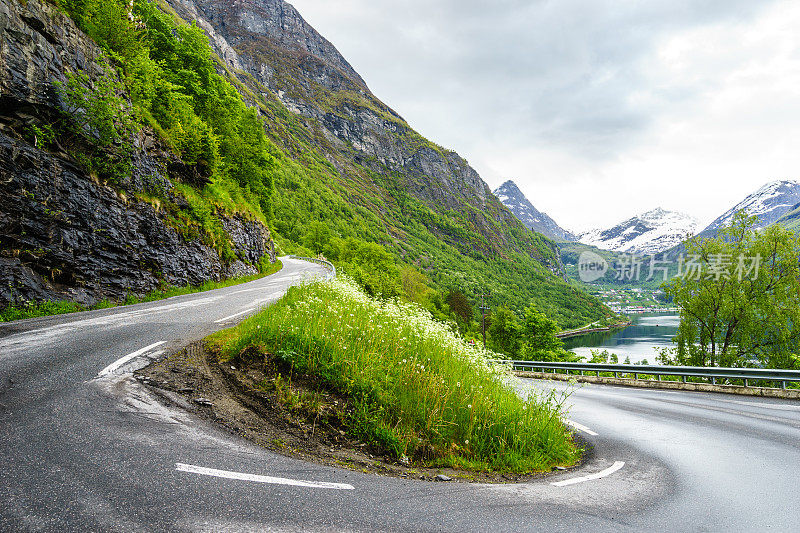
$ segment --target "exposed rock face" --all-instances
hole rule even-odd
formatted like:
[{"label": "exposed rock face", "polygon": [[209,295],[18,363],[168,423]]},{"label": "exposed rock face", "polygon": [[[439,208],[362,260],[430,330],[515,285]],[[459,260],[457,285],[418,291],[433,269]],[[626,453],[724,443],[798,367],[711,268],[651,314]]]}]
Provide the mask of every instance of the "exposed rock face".
[{"label": "exposed rock face", "polygon": [[[148,203],[129,200],[123,191],[96,183],[64,155],[39,149],[19,137],[28,123],[41,123],[54,116],[61,105],[52,81],[64,79],[65,67],[98,75],[104,72],[98,63],[101,51],[66,18],[51,6],[31,0],[24,5],[10,0],[0,0],[0,191],[0,307],[13,303],[50,299],[71,299],[89,305],[103,298],[119,299],[129,293],[144,294],[164,282],[179,285],[257,272],[255,266],[265,253],[274,261],[274,247],[268,230],[260,223],[222,216],[222,223],[238,259],[226,264],[215,250],[199,242],[188,242],[166,222],[163,214]],[[157,148],[152,137],[145,132],[136,139],[132,176],[121,184],[128,192],[157,189],[168,195],[171,185],[165,170],[169,162]]]},{"label": "exposed rock face", "polygon": [[575,235],[559,226],[551,217],[535,208],[518,187],[513,180],[508,180],[494,191],[494,195],[527,227],[553,239],[573,242],[578,239]]},{"label": "exposed rock face", "polygon": [[203,28],[212,27],[211,40],[219,56],[226,58],[230,68],[239,65],[252,77],[240,76],[240,81],[248,85],[254,93],[277,99],[291,111],[320,125],[328,145],[319,147],[343,174],[349,174],[345,161],[354,161],[376,173],[398,180],[398,185],[436,211],[457,210],[475,219],[475,229],[495,243],[503,243],[505,238],[493,229],[491,220],[515,227],[520,223],[495,197],[476,171],[457,153],[443,149],[423,139],[395,112],[371,93],[362,79],[336,49],[307,23],[293,7],[283,0],[258,0],[227,2],[212,0],[168,0],[169,4],[186,20],[194,20]]},{"label": "exposed rock face", "polygon": [[235,47],[254,36],[262,36],[284,49],[323,60],[327,64],[340,71],[348,78],[366,90],[366,84],[352,67],[328,40],[323,37],[303,19],[293,6],[282,0],[236,0],[232,2],[220,2],[216,0],[174,0],[171,4],[186,20],[196,20],[204,17],[216,31],[226,37],[228,43]]},{"label": "exposed rock face", "polygon": [[15,129],[37,117],[43,121],[53,116],[62,104],[53,85],[54,81],[65,81],[65,70],[84,70],[92,76],[98,76],[103,72],[97,62],[101,55],[101,49],[77,29],[66,16],[58,12],[54,7],[34,1],[24,5],[12,0],[0,0],[0,82],[0,131]]},{"label": "exposed rock face", "polygon": [[697,221],[686,214],[657,208],[622,222],[611,228],[586,232],[580,235],[580,242],[603,249],[635,254],[650,255],[660,254],[680,244],[689,237],[695,234],[697,230]]}]

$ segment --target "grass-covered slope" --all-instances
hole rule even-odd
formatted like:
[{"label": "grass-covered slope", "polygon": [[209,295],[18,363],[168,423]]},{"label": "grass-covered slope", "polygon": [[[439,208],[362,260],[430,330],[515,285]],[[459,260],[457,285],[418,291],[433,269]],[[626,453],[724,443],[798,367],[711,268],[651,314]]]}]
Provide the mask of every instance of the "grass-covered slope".
[{"label": "grass-covered slope", "polygon": [[793,208],[779,219],[777,223],[782,225],[788,229],[795,232],[800,232],[800,204],[797,205],[793,206]]},{"label": "grass-covered slope", "polygon": [[[188,18],[203,16],[218,34],[213,44],[226,59],[234,55],[240,60],[221,62],[248,102],[257,107],[268,123],[268,135],[286,157],[275,155],[280,163],[275,175],[274,230],[288,243],[303,243],[320,221],[330,228],[333,237],[353,237],[384,245],[402,265],[410,266],[427,276],[433,289],[446,293],[456,289],[471,297],[491,291],[494,303],[503,303],[520,312],[531,303],[556,318],[562,327],[572,327],[594,321],[608,312],[596,300],[562,282],[553,272],[558,272],[557,248],[552,241],[524,227],[497,199],[464,158],[422,137],[398,114],[374,95],[339,55],[302,44],[321,39],[289,5],[277,0],[261,0],[246,4],[226,4],[205,0],[190,2],[167,2],[176,13]],[[263,26],[243,24],[250,19],[267,21]],[[271,20],[278,13],[293,20]],[[230,48],[220,44],[219,37],[227,38]]]},{"label": "grass-covered slope", "polygon": [[[181,19],[175,10],[182,6],[138,0],[56,0],[63,9],[107,51],[110,66],[122,83],[112,89],[130,99],[130,117],[141,127],[151,129],[179,162],[171,166],[170,177],[181,200],[157,190],[149,191],[145,198],[168,213],[172,222],[187,239],[201,239],[217,248],[223,256],[230,254],[215,214],[221,208],[267,223],[284,252],[323,253],[363,280],[375,274],[382,278],[377,295],[407,297],[446,317],[450,311],[443,302],[450,291],[461,291],[476,303],[478,293],[492,293],[490,303],[505,305],[520,313],[532,303],[567,329],[600,319],[609,312],[600,302],[554,275],[559,268],[555,243],[525,228],[492,194],[465,160],[425,139],[360,84],[329,68],[320,76],[320,59],[286,50],[274,41],[239,32],[236,53],[269,66],[271,84],[246,70],[235,69],[217,56],[202,29]],[[376,261],[341,256],[337,251],[352,245],[379,244],[389,252],[392,264],[376,271]],[[231,10],[229,25],[214,21],[220,34],[235,26],[237,5],[219,7]],[[346,142],[330,133],[339,125],[356,136]],[[418,289],[410,295],[406,279],[414,279]],[[380,122],[379,131],[368,130],[365,125]],[[276,83],[288,89],[281,99]],[[101,169],[112,178],[118,169]],[[99,164],[103,158],[90,158],[88,164]],[[375,148],[365,151],[364,142]]]},{"label": "grass-covered slope", "polygon": [[322,388],[331,389],[348,397],[346,431],[353,437],[378,448],[396,459],[408,458],[416,464],[521,473],[550,470],[554,465],[571,465],[580,454],[560,419],[559,404],[542,398],[521,398],[513,389],[508,372],[486,363],[486,353],[467,342],[418,306],[376,300],[367,296],[351,280],[340,278],[334,281],[292,288],[282,300],[233,329],[216,334],[210,340],[224,359],[252,358],[254,349],[260,358],[275,359],[292,366],[295,372],[313,376]]}]

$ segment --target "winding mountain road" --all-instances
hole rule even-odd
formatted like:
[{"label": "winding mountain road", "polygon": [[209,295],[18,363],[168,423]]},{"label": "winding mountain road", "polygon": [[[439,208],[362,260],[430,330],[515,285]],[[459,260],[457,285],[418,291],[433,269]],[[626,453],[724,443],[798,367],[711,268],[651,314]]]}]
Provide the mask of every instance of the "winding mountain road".
[{"label": "winding mountain road", "polygon": [[[571,390],[569,421],[592,447],[583,467],[523,484],[489,485],[395,479],[312,464],[279,455],[235,437],[177,408],[164,406],[129,374],[149,359],[228,326],[281,296],[288,287],[310,277],[328,275],[324,266],[286,258],[282,272],[250,283],[146,304],[0,325],[0,531],[493,531],[797,531],[800,502],[800,402],[590,385]],[[519,380],[520,393],[564,393],[568,384]]]}]

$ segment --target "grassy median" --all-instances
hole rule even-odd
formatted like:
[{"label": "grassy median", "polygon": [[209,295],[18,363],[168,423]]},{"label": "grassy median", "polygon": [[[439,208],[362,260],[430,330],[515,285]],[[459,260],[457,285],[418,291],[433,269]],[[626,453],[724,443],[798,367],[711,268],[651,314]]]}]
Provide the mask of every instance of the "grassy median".
[{"label": "grassy median", "polygon": [[[292,368],[292,372],[314,377],[321,385],[348,398],[344,419],[347,433],[399,460],[421,465],[461,468],[470,470],[526,473],[551,470],[556,465],[572,465],[578,460],[580,452],[560,420],[560,405],[552,398],[522,398],[515,392],[507,369],[488,364],[485,351],[464,341],[446,325],[433,320],[427,312],[410,304],[380,301],[368,297],[351,280],[340,278],[331,282],[323,282],[292,288],[281,301],[236,327],[216,334],[209,339],[223,360],[235,360],[244,354],[276,360]],[[290,375],[271,385],[285,388]]]}]

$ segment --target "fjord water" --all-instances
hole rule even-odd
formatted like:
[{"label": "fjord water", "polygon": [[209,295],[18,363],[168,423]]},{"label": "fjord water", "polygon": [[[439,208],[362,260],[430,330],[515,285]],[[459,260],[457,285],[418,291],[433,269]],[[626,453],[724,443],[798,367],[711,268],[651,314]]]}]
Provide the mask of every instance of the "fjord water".
[{"label": "fjord water", "polygon": [[620,362],[624,362],[627,356],[634,363],[645,360],[654,365],[658,354],[657,349],[674,346],[672,340],[677,332],[680,317],[676,314],[643,314],[632,317],[632,324],[624,329],[610,332],[593,333],[564,340],[565,348],[574,352],[578,355],[591,359],[591,350],[606,350],[610,353],[618,356]]}]

